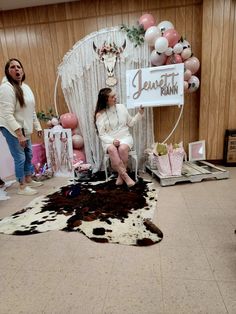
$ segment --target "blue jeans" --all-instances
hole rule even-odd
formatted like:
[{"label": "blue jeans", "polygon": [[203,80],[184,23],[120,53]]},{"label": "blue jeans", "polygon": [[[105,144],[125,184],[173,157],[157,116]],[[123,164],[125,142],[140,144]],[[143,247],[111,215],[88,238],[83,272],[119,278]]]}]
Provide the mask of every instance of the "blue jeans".
[{"label": "blue jeans", "polygon": [[0,130],[5,138],[9,148],[11,154],[14,160],[15,169],[15,173],[16,177],[19,182],[23,182],[25,177],[32,174],[32,165],[31,161],[33,156],[32,151],[32,146],[31,141],[29,138],[26,143],[26,147],[24,148],[21,146],[17,138],[10,133],[6,128],[0,126]]}]

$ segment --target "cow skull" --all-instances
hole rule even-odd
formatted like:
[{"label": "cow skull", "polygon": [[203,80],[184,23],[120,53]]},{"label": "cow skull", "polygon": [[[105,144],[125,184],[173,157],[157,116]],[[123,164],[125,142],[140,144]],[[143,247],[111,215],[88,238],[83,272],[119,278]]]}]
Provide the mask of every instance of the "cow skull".
[{"label": "cow skull", "polygon": [[126,39],[121,47],[117,47],[117,46],[114,42],[109,44],[105,41],[102,47],[98,49],[93,41],[93,48],[95,52],[96,52],[98,56],[100,61],[103,62],[108,76],[106,80],[106,84],[109,86],[113,86],[117,83],[117,79],[114,76],[114,68],[118,57],[120,59],[120,55],[124,50],[126,46]]}]

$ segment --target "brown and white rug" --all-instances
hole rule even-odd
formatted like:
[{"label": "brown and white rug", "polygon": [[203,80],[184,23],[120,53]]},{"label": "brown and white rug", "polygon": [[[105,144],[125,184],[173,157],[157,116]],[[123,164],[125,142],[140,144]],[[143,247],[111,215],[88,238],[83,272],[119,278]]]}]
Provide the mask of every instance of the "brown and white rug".
[{"label": "brown and white rug", "polygon": [[115,180],[95,182],[88,182],[70,183],[55,190],[50,194],[36,198],[25,208],[8,217],[4,218],[0,221],[0,233],[16,235],[27,235],[55,230],[61,230],[69,232],[75,231],[80,232],[93,241],[105,243],[106,242],[128,245],[148,246],[160,242],[163,237],[161,230],[151,222],[157,205],[157,191],[152,183],[144,180],[140,178],[134,187],[128,189],[125,185],[117,187],[115,184]]}]

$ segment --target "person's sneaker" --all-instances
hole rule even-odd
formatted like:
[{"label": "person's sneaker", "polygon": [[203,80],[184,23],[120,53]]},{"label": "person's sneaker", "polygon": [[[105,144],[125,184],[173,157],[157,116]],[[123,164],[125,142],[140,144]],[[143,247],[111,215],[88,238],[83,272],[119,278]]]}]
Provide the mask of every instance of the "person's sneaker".
[{"label": "person's sneaker", "polygon": [[5,182],[0,178],[0,188],[3,188],[5,186]]},{"label": "person's sneaker", "polygon": [[39,187],[43,185],[43,182],[37,181],[32,180],[31,182],[25,184],[28,186],[31,187]]},{"label": "person's sneaker", "polygon": [[20,195],[28,195],[26,196],[34,195],[38,193],[35,189],[33,189],[28,186],[27,185],[24,189],[20,189],[19,187],[17,194]]}]

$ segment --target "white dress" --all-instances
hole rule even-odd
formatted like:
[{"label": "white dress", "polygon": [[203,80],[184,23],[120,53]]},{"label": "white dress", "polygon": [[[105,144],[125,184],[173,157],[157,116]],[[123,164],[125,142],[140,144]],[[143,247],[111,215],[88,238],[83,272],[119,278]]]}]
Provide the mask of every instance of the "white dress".
[{"label": "white dress", "polygon": [[142,115],[138,112],[134,117],[131,117],[126,107],[122,104],[117,104],[105,110],[102,114],[97,117],[96,123],[100,139],[101,139],[103,149],[106,153],[108,147],[112,144],[115,139],[119,140],[121,144],[127,144],[131,149],[133,146],[133,138],[129,131],[129,127],[133,127],[136,122],[142,119]]}]

